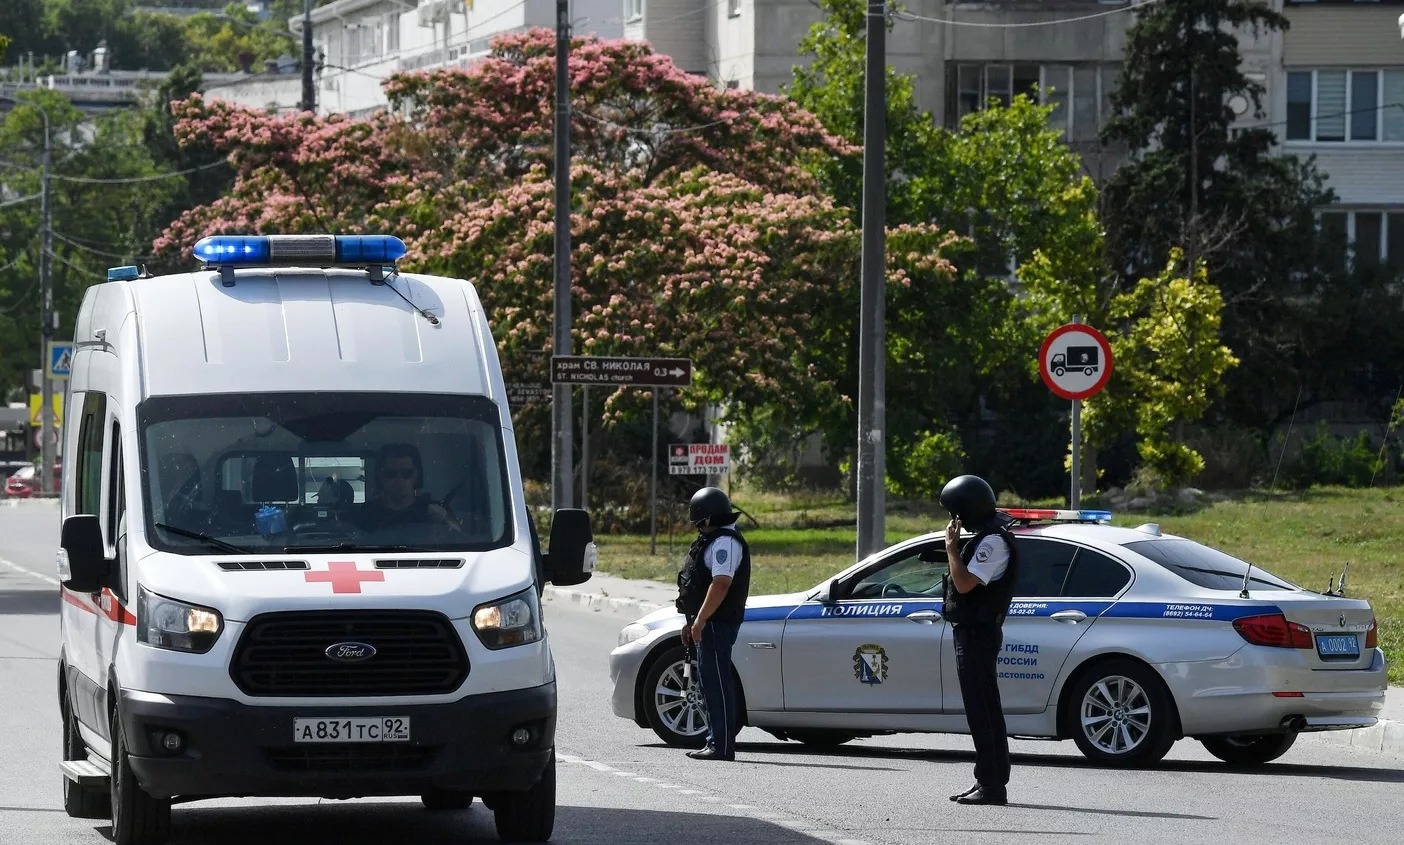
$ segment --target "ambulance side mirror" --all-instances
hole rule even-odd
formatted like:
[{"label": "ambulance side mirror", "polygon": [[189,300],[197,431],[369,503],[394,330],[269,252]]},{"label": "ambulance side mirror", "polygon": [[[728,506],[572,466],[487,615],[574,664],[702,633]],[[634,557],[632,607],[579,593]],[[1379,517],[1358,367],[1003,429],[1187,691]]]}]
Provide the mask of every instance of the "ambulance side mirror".
[{"label": "ambulance side mirror", "polygon": [[584,583],[592,576],[597,560],[597,548],[594,542],[588,511],[580,509],[561,509],[555,512],[552,523],[549,549],[544,555],[546,579],[556,586],[568,586]]},{"label": "ambulance side mirror", "polygon": [[111,567],[106,555],[98,516],[87,514],[68,516],[63,523],[61,533],[60,577],[64,586],[75,592],[94,593],[101,589],[110,573]]}]

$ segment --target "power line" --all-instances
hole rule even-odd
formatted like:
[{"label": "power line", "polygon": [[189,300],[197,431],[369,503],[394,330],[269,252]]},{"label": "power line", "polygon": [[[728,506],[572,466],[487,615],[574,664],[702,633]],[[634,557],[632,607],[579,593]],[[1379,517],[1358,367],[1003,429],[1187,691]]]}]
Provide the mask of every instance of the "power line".
[{"label": "power line", "polygon": [[1144,0],[1124,7],[1075,17],[1029,22],[1005,23],[991,23],[956,20],[923,16],[901,10],[895,12],[893,17],[908,22],[920,21],[955,27],[986,28],[991,29],[1018,29],[1044,27],[1074,23],[1107,17],[1133,11],[1162,1],[1160,0]]},{"label": "power line", "polygon": [[95,178],[66,176],[58,174],[51,174],[51,179],[81,184],[104,184],[113,185],[145,183],[183,176],[215,167],[230,164],[225,160],[221,159],[212,162],[183,170],[163,173],[140,177],[110,178]]},{"label": "power line", "polygon": [[139,256],[134,256],[130,253],[114,253],[99,249],[80,243],[57,231],[52,231],[52,236],[74,248],[87,252],[100,257],[123,260],[129,257],[141,257]]},{"label": "power line", "polygon": [[577,110],[575,114],[594,122],[616,129],[634,134],[653,136],[664,135],[684,134],[699,131],[716,126],[733,123],[733,119],[718,120],[703,124],[672,128],[663,128],[661,124],[650,128],[643,128],[631,126],[595,116],[585,112]]}]

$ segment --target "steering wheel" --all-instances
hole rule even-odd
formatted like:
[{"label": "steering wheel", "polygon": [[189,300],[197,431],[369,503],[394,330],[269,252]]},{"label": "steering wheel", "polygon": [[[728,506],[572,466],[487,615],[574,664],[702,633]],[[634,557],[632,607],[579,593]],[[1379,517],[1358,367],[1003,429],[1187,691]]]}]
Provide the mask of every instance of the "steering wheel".
[{"label": "steering wheel", "polygon": [[906,593],[905,589],[895,582],[890,581],[883,585],[880,595],[881,598],[896,597],[905,597]]},{"label": "steering wheel", "polygon": [[292,525],[292,533],[300,541],[313,540],[342,540],[358,538],[363,534],[360,528],[347,521],[331,520],[324,521],[303,522]]}]

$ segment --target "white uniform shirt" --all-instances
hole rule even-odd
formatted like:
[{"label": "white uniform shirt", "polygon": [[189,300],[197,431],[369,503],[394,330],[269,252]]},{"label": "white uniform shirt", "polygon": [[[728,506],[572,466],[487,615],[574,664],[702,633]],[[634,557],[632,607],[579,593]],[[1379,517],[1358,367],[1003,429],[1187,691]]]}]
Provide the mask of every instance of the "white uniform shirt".
[{"label": "white uniform shirt", "polygon": [[709,544],[704,556],[704,563],[708,568],[714,578],[720,576],[734,577],[741,558],[741,545],[735,536],[724,534]]},{"label": "white uniform shirt", "polygon": [[1009,558],[1009,550],[1005,541],[998,535],[993,534],[984,537],[967,567],[971,574],[977,577],[986,586],[1001,577],[1007,569]]}]

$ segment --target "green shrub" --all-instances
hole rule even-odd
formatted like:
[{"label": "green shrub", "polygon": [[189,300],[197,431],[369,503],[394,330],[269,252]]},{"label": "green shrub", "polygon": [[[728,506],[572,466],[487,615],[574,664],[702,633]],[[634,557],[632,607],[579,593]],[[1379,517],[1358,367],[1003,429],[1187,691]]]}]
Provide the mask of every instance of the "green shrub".
[{"label": "green shrub", "polygon": [[1337,485],[1349,487],[1367,487],[1383,467],[1376,449],[1372,446],[1368,432],[1362,431],[1353,438],[1342,438],[1331,435],[1325,423],[1319,423],[1313,436],[1304,440],[1298,453],[1289,459],[1283,470],[1282,483],[1295,489],[1305,489],[1315,485]]},{"label": "green shrub", "polygon": [[918,434],[915,442],[903,451],[901,444],[887,453],[887,491],[894,496],[910,499],[937,499],[945,483],[951,478],[962,473],[966,455],[956,434],[942,431],[923,431]]}]

